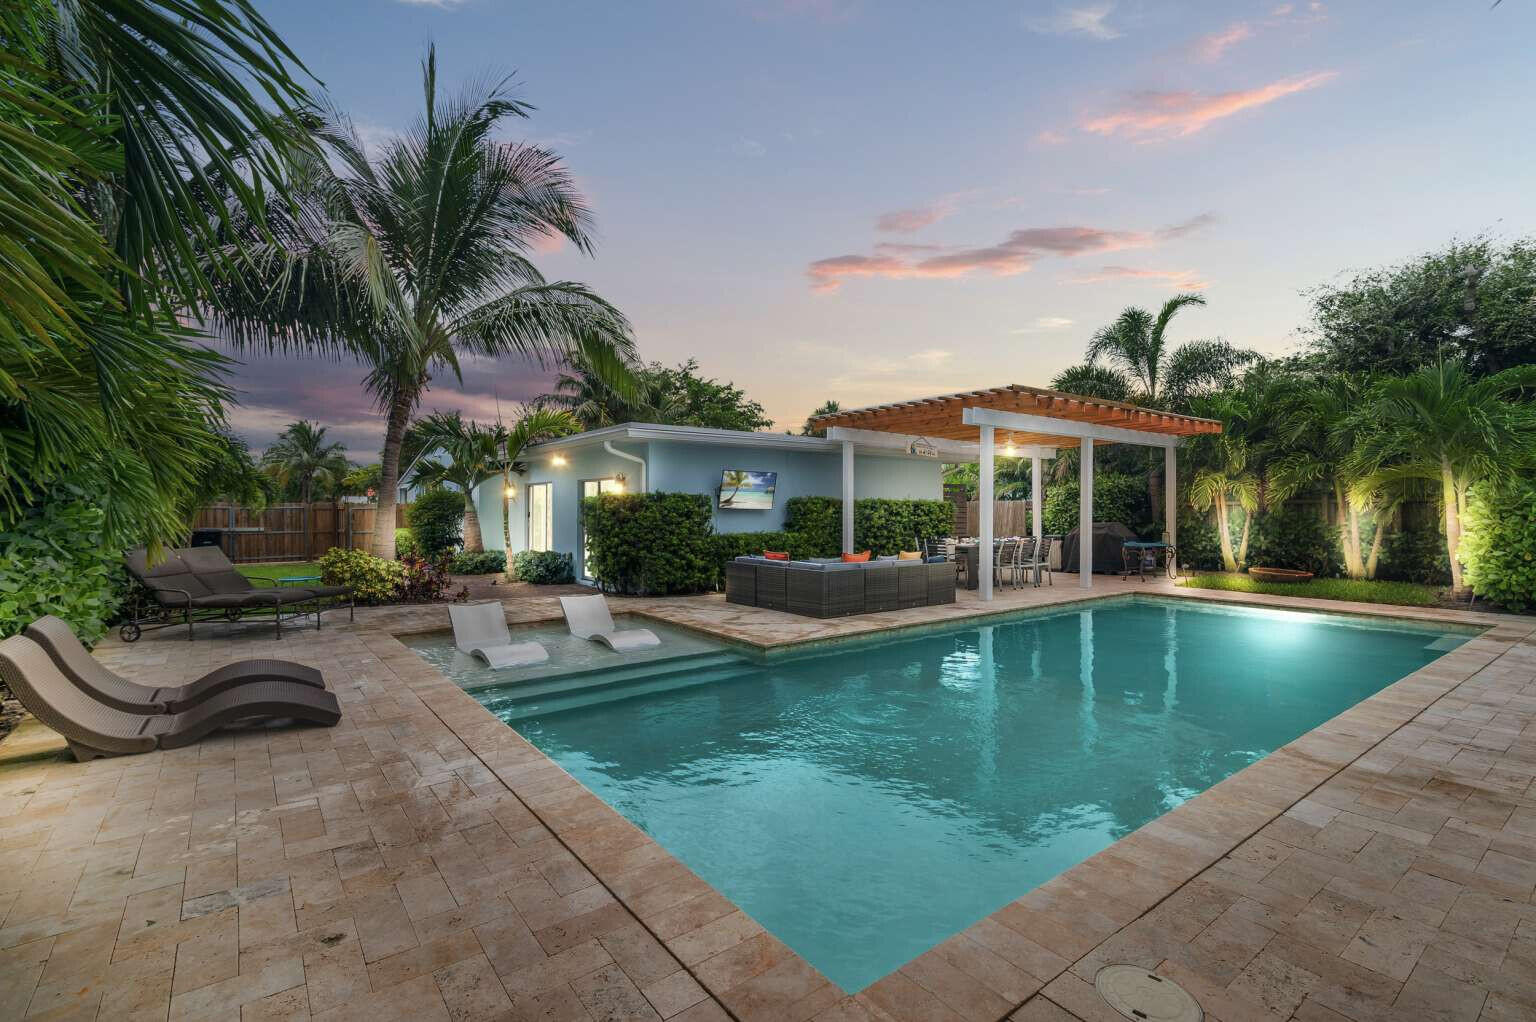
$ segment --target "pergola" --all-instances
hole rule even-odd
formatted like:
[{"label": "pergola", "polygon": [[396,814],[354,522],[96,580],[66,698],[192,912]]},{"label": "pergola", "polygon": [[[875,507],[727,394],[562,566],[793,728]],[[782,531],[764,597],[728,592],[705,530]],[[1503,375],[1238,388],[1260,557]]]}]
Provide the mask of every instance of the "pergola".
[{"label": "pergola", "polygon": [[1165,513],[1170,543],[1176,544],[1176,448],[1184,437],[1222,432],[1219,421],[1021,385],[1006,386],[840,411],[816,417],[814,425],[826,429],[828,438],[842,442],[843,549],[853,549],[854,447],[890,449],[936,457],[951,463],[978,463],[980,517],[979,598],[993,599],[992,556],[994,513],[994,459],[1000,442],[1006,456],[1030,457],[1032,530],[1037,542],[1041,536],[1042,460],[1054,458],[1059,448],[1077,445],[1080,450],[1079,577],[1082,588],[1092,587],[1094,444],[1128,443],[1165,449]]}]

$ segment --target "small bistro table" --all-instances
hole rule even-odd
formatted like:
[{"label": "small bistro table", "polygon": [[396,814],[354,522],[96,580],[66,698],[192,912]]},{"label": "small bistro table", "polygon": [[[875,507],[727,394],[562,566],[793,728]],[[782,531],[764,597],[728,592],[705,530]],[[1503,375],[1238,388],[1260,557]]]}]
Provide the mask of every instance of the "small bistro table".
[{"label": "small bistro table", "polygon": [[1167,542],[1151,541],[1127,540],[1122,545],[1122,559],[1123,565],[1122,580],[1127,579],[1133,572],[1137,573],[1142,581],[1146,581],[1146,568],[1151,567],[1155,576],[1157,568],[1157,557],[1161,552],[1164,562],[1164,567],[1171,579],[1175,577],[1173,562],[1174,552]]}]

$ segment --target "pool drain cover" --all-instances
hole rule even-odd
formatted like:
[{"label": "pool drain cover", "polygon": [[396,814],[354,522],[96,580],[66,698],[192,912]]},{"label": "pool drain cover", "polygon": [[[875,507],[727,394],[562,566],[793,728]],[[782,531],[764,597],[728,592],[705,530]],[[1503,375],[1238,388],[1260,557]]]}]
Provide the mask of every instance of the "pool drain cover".
[{"label": "pool drain cover", "polygon": [[1203,1022],[1203,1011],[1190,993],[1174,982],[1137,966],[1118,964],[1104,967],[1095,975],[1095,987],[1102,998],[1125,1018],[1149,1022]]}]

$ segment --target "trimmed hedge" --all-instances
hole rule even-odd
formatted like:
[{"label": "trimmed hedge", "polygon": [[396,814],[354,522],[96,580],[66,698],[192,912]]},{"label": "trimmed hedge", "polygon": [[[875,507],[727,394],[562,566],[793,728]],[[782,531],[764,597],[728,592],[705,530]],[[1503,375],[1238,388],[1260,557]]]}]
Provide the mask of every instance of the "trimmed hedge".
[{"label": "trimmed hedge", "polygon": [[[1093,521],[1098,522],[1118,522],[1125,525],[1138,535],[1145,535],[1155,521],[1150,508],[1145,477],[1121,473],[1105,473],[1095,475],[1093,483]],[[1050,483],[1047,487],[1042,510],[1042,526],[1046,533],[1064,536],[1077,528],[1079,523],[1080,488],[1076,479]]]},{"label": "trimmed hedge", "polygon": [[436,557],[461,545],[461,531],[464,512],[464,496],[457,491],[439,487],[426,491],[411,504],[406,514],[407,522],[413,533],[417,544],[417,550],[413,552],[426,557]]},{"label": "trimmed hedge", "polygon": [[[786,529],[780,532],[714,533],[711,501],[706,495],[675,493],[603,495],[584,500],[581,510],[593,575],[606,590],[628,594],[660,595],[703,591],[723,584],[724,564],[737,556],[760,553],[766,549],[788,551],[793,559],[834,556],[841,552],[841,500],[823,497],[795,497],[786,502]],[[914,537],[929,538],[949,533],[954,515],[950,504],[936,500],[865,499],[855,504],[855,547],[884,555],[910,548]]]},{"label": "trimmed hedge", "polygon": [[455,574],[470,575],[479,575],[504,572],[506,568],[506,556],[503,550],[489,550],[475,553],[461,551],[453,554],[448,562],[448,570]]},{"label": "trimmed hedge", "polygon": [[1281,509],[1257,516],[1251,534],[1247,562],[1251,566],[1285,568],[1312,572],[1319,579],[1343,575],[1343,561],[1336,530],[1316,514],[1298,510]]},{"label": "trimmed hedge", "polygon": [[553,551],[521,551],[513,556],[513,570],[517,579],[535,585],[560,584],[570,584],[574,582],[573,558],[570,554]]},{"label": "trimmed hedge", "polygon": [[92,644],[101,637],[120,600],[121,553],[104,547],[104,511],[82,499],[81,491],[72,488],[57,490],[40,506],[33,508],[0,534],[0,639],[16,633],[38,617],[49,614],[65,619],[83,643]]},{"label": "trimmed hedge", "polygon": [[610,494],[583,499],[581,510],[591,573],[604,590],[637,595],[665,595],[700,591],[713,583],[716,573],[711,544],[712,508],[708,495],[688,493]]},{"label": "trimmed hedge", "polygon": [[1522,612],[1536,605],[1536,484],[1528,479],[1518,479],[1503,487],[1480,485],[1472,488],[1463,522],[1463,534],[1459,554],[1466,569],[1464,580],[1479,595],[1511,611]]}]

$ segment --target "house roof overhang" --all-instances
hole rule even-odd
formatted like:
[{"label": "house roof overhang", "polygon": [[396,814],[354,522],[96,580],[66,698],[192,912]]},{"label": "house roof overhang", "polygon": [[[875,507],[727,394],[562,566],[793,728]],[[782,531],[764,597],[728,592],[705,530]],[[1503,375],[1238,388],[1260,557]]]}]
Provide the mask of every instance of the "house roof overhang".
[{"label": "house roof overhang", "polygon": [[1131,404],[1014,384],[840,411],[816,417],[813,422],[821,428],[839,427],[965,442],[978,442],[982,426],[993,426],[995,443],[1021,446],[1054,447],[1076,445],[1085,437],[1092,437],[1095,443],[1127,442],[1169,447],[1185,437],[1222,432],[1220,421],[1141,407]]}]

